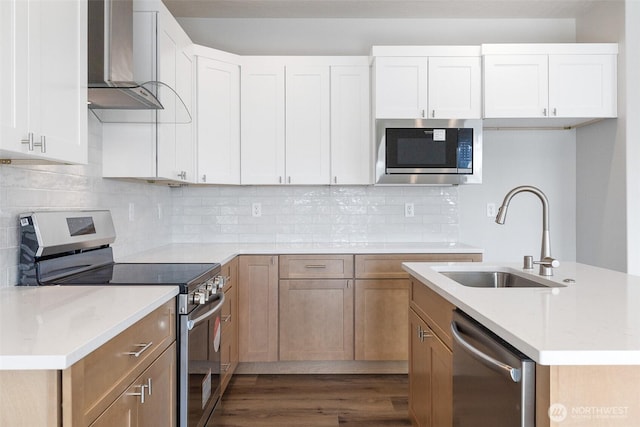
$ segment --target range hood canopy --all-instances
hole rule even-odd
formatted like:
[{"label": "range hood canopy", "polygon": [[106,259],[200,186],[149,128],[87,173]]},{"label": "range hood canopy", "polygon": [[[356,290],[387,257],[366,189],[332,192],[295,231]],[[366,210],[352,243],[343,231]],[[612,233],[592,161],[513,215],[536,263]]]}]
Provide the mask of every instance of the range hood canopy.
[{"label": "range hood canopy", "polygon": [[154,81],[139,83],[134,80],[134,54],[145,56],[147,52],[133,52],[134,29],[133,24],[133,0],[88,0],[88,107],[102,123],[191,123],[191,118],[188,109],[174,89],[162,82]]}]

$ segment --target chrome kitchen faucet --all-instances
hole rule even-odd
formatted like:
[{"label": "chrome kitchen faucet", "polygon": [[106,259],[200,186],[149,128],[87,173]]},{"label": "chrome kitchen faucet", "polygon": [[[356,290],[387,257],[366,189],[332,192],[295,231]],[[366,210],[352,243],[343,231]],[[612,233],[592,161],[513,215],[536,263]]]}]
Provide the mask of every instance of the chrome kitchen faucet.
[{"label": "chrome kitchen faucet", "polygon": [[551,257],[550,244],[549,219],[549,206],[547,197],[542,191],[535,187],[531,186],[520,186],[513,189],[507,193],[499,209],[495,220],[497,224],[504,225],[509,204],[512,198],[517,194],[523,192],[530,192],[536,195],[541,201],[543,206],[543,210],[541,256],[540,261],[534,261],[534,264],[540,264],[539,276],[553,276],[553,267],[559,267],[559,261]]}]

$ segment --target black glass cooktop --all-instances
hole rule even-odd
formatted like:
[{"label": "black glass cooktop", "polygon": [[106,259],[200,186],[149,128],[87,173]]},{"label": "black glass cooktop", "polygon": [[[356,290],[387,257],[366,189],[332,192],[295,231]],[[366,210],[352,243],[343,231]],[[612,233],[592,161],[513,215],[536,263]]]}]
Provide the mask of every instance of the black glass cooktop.
[{"label": "black glass cooktop", "polygon": [[55,280],[47,284],[56,285],[167,285],[180,286],[181,292],[186,293],[189,285],[198,285],[217,274],[220,269],[220,264],[212,263],[187,263],[183,264],[169,263],[114,263],[60,279]]}]

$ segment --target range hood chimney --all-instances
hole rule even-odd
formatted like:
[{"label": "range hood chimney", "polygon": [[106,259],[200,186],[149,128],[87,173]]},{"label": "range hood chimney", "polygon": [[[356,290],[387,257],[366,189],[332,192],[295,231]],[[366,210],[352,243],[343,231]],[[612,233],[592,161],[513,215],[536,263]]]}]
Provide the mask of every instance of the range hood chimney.
[{"label": "range hood chimney", "polygon": [[133,81],[133,0],[88,0],[88,93],[89,109],[163,109],[162,105],[148,89]]}]

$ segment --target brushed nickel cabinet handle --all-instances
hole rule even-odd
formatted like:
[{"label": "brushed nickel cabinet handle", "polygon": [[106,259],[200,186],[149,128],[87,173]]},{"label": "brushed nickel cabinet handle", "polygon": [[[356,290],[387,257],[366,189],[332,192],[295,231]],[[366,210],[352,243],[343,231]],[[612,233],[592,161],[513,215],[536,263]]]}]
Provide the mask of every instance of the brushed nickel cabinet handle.
[{"label": "brushed nickel cabinet handle", "polygon": [[223,316],[222,315],[222,320],[225,324],[226,323],[230,321],[232,316],[231,315],[231,314]]},{"label": "brushed nickel cabinet handle", "polygon": [[305,265],[305,268],[316,269],[322,269],[326,268],[326,265],[318,264],[312,264],[308,265]]},{"label": "brushed nickel cabinet handle", "polygon": [[150,343],[142,344],[136,344],[136,347],[142,347],[139,351],[135,352],[127,352],[124,354],[128,355],[133,356],[137,358],[144,352],[150,348],[153,344],[152,342],[148,342]]},{"label": "brushed nickel cabinet handle", "polygon": [[145,403],[145,388],[147,388],[147,385],[137,385],[134,387],[139,388],[140,388],[140,392],[129,393],[125,393],[129,396],[139,396],[140,398],[140,403],[143,404]]},{"label": "brushed nickel cabinet handle", "polygon": [[34,135],[31,131],[30,133],[29,131],[27,139],[25,139],[21,140],[21,143],[24,144],[28,144],[28,151],[34,151]]},{"label": "brushed nickel cabinet handle", "polygon": [[221,364],[221,368],[224,372],[228,372],[231,366],[231,364],[229,363],[225,364]]}]

